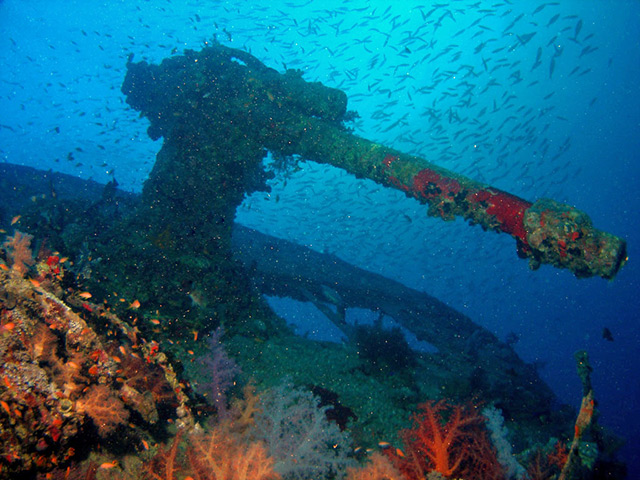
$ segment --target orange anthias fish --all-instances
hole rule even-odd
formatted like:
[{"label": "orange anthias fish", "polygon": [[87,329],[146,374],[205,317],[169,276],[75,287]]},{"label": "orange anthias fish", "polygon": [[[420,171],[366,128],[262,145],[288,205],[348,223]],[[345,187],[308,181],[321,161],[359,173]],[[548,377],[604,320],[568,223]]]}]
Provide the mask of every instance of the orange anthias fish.
[{"label": "orange anthias fish", "polygon": [[116,467],[118,464],[119,463],[115,460],[113,460],[115,461],[102,463],[99,467],[101,469],[110,469]]}]

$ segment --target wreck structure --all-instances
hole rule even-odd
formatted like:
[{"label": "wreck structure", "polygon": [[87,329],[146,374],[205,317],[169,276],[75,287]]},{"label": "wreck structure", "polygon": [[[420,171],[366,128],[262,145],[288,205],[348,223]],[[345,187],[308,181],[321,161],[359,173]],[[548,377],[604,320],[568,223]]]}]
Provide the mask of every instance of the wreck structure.
[{"label": "wreck structure", "polygon": [[[531,202],[448,171],[420,158],[408,155],[349,133],[343,123],[354,113],[347,111],[347,95],[342,91],[303,80],[299,71],[289,70],[280,75],[247,52],[215,44],[198,52],[187,50],[184,55],[166,59],[159,65],[129,62],[122,90],[129,104],[152,122],[147,132],[152,139],[165,138],[162,150],[144,190],[144,200],[150,211],[163,217],[168,228],[204,229],[231,219],[244,191],[261,178],[261,161],[266,149],[280,156],[298,155],[303,158],[339,167],[361,178],[368,178],[385,186],[399,189],[428,207],[428,214],[448,220],[460,216],[485,229],[508,233],[516,240],[518,256],[527,258],[534,269],[544,263],[571,270],[578,277],[598,276],[613,279],[626,260],[626,245],[623,239],[594,228],[588,216],[575,208],[547,199]],[[202,221],[211,210],[209,202],[216,198],[222,200],[214,205],[217,217]],[[222,226],[215,237],[223,244],[229,242]]]}]

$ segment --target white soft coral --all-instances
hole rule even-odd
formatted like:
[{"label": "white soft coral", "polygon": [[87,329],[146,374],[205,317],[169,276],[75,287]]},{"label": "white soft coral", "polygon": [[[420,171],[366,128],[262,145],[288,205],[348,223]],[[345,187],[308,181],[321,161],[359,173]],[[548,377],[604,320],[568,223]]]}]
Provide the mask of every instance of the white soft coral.
[{"label": "white soft coral", "polygon": [[327,407],[318,407],[319,400],[309,391],[295,388],[289,383],[284,383],[266,392],[261,394],[262,412],[256,416],[256,429],[260,438],[267,444],[270,455],[276,460],[275,469],[286,479],[306,480],[331,476],[342,478],[346,471],[346,467],[355,466],[355,461],[347,456],[352,445],[348,433],[340,431],[338,425],[327,420],[325,413]]}]

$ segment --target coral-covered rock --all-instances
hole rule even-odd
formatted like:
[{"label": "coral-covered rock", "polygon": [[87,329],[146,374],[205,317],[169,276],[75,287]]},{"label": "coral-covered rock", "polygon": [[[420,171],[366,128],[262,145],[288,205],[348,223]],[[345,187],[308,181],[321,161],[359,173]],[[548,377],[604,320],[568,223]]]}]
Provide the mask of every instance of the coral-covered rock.
[{"label": "coral-covered rock", "polygon": [[[80,294],[69,286],[72,282],[62,278],[63,273],[57,261],[45,258],[33,269],[8,268],[7,264],[16,265],[16,250],[6,251],[0,269],[0,453],[0,478],[8,478],[19,473],[48,470],[70,462],[79,450],[109,443],[100,441],[121,428],[129,430],[126,438],[131,442],[139,442],[149,427],[160,419],[159,412],[163,412],[164,420],[174,419],[178,425],[191,425],[192,421],[183,387],[158,345],[152,342],[146,343],[134,329],[101,306],[89,302],[87,293]],[[65,301],[54,294],[64,291]],[[28,268],[29,262],[23,258],[20,263]]]}]

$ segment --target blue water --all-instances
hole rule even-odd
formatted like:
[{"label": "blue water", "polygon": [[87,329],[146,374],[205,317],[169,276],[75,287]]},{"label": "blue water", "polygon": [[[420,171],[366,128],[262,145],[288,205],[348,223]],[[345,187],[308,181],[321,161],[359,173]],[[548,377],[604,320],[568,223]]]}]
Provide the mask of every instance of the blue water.
[{"label": "blue water", "polygon": [[[587,211],[596,227],[627,238],[630,261],[612,283],[598,278],[577,280],[568,272],[545,267],[533,272],[516,255],[514,240],[457,221],[448,223],[426,217],[426,209],[400,194],[326,166],[301,161],[298,171],[273,179],[271,193],[255,193],[238,210],[238,222],[337,255],[355,265],[382,274],[440,298],[503,338],[513,331],[520,338],[515,349],[527,361],[537,363],[544,378],[564,402],[578,406],[581,393],[572,352],[587,349],[594,365],[594,383],[603,423],[628,440],[624,453],[632,478],[639,478],[640,398],[640,299],[637,239],[640,226],[640,3],[634,0],[534,2],[464,0],[446,2],[304,1],[236,2],[199,1],[3,1],[0,6],[0,157],[4,161],[64,172],[104,182],[114,177],[126,189],[140,191],[161,144],[146,137],[147,122],[127,107],[120,91],[127,55],[156,62],[185,48],[199,49],[209,39],[249,51],[274,69],[301,68],[306,79],[343,89],[350,96],[349,107],[361,115],[352,126],[357,134],[424,158],[532,201],[547,196]],[[303,326],[317,315],[309,307],[278,301],[277,309]],[[614,342],[602,339],[603,327],[611,329]],[[331,337],[332,333],[315,327],[316,335]]]}]

